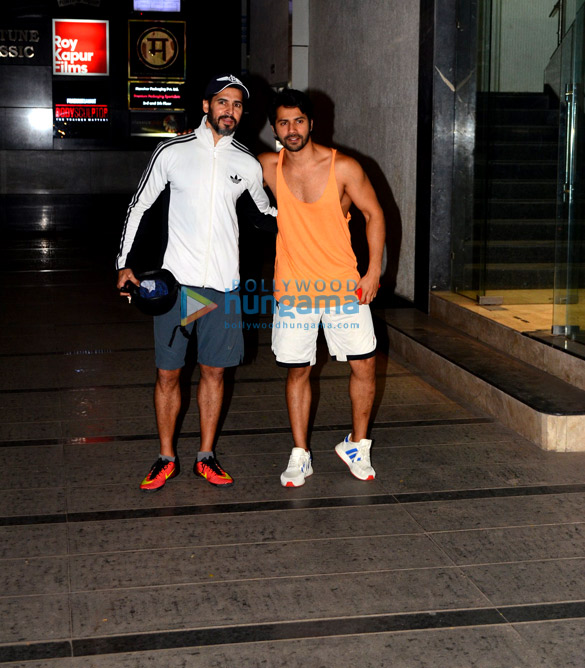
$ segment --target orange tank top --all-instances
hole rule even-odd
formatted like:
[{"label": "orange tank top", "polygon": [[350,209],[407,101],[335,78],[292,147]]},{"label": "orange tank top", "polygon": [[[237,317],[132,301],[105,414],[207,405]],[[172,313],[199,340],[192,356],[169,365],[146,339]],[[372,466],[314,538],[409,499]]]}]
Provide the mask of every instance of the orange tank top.
[{"label": "orange tank top", "polygon": [[274,280],[276,300],[293,306],[308,308],[339,305],[356,300],[355,289],[360,278],[357,268],[357,261],[352,248],[348,223],[351,215],[343,215],[335,174],[335,149],[331,149],[331,165],[328,179],[324,192],[317,201],[310,203],[299,201],[287,187],[282,168],[284,149],[279,155],[276,173],[276,194],[278,210],[278,233],[276,243],[276,256]]}]

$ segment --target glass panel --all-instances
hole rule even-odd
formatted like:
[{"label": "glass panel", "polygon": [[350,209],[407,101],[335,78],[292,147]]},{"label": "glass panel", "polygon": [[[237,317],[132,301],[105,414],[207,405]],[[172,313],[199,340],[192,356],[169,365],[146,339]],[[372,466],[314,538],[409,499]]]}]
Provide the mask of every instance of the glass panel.
[{"label": "glass panel", "polygon": [[452,242],[452,280],[453,290],[473,299],[484,294],[485,264],[485,235],[487,215],[488,125],[482,121],[488,117],[489,96],[484,93],[489,90],[491,64],[490,60],[491,38],[491,1],[480,0],[476,3],[463,3],[460,12],[473,5],[477,12],[477,46],[474,55],[473,43],[470,50],[469,35],[458,31],[456,35],[458,40],[458,52],[456,81],[464,81],[466,61],[462,54],[468,54],[476,58],[477,79],[467,81],[464,87],[465,98],[458,93],[455,103],[455,161],[453,175]]},{"label": "glass panel", "polygon": [[585,343],[585,181],[583,173],[585,166],[585,109],[584,96],[585,74],[584,41],[585,29],[585,8],[580,1],[575,21],[561,44],[560,88],[563,93],[561,101],[560,147],[559,154],[559,179],[557,207],[555,289],[552,333],[580,343]]},{"label": "glass panel", "polygon": [[[454,110],[454,131],[453,196],[451,204],[452,228],[452,277],[455,290],[474,298],[481,292],[484,273],[484,249],[482,240],[485,214],[481,209],[482,197],[474,197],[474,188],[481,190],[483,181],[474,182],[474,174],[479,179],[485,179],[485,174],[478,165],[475,157],[482,147],[478,148],[478,140],[476,130],[477,103],[476,96],[477,82],[475,77],[468,75],[475,69],[476,51],[488,50],[485,62],[489,77],[489,39],[482,41],[482,36],[478,34],[479,44],[476,48],[476,38],[470,39],[469,31],[461,30],[456,33],[458,41],[455,68],[456,96]],[[460,3],[458,18],[461,25],[474,25],[478,20],[475,15],[476,3]],[[482,13],[479,19],[482,22],[485,18]],[[474,209],[480,201],[480,210]],[[482,7],[480,2],[477,8],[482,11]]]},{"label": "glass panel", "polygon": [[[484,303],[523,304],[531,303],[545,305],[548,310],[548,323],[552,320],[555,250],[556,187],[557,179],[559,98],[546,82],[549,61],[557,46],[558,19],[550,14],[555,0],[532,0],[528,2],[501,0],[477,0],[477,45],[476,114],[473,193],[475,197],[473,209],[464,216],[460,207],[453,206],[453,290]],[[458,119],[464,117],[468,102],[457,95],[455,103],[456,128]],[[454,193],[465,193],[465,183],[456,167],[454,174]]]}]

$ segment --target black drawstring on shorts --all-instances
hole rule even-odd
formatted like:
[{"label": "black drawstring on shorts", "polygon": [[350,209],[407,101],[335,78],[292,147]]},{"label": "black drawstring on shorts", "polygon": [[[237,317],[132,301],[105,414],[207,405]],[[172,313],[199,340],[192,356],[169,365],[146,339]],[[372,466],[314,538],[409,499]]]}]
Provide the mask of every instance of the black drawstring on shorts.
[{"label": "black drawstring on shorts", "polygon": [[179,329],[186,338],[189,339],[190,338],[190,334],[186,327],[182,325],[178,324],[180,325],[175,326],[171,337],[168,346],[171,348],[176,334],[177,329]]}]

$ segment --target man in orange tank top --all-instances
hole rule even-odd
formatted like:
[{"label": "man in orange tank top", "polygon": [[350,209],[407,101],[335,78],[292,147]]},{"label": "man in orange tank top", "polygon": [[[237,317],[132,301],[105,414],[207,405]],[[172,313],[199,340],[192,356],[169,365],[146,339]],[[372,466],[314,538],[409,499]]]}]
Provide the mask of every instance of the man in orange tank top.
[{"label": "man in orange tank top", "polygon": [[[352,432],[334,448],[356,478],[371,481],[376,476],[370,461],[371,440],[366,437],[375,393],[375,364],[376,342],[369,306],[379,288],[385,233],[383,213],[369,179],[357,161],[311,140],[312,106],[308,97],[300,91],[286,89],[276,95],[269,113],[270,125],[284,149],[278,153],[266,153],[259,156],[266,184],[276,197],[278,209],[278,231],[275,268],[275,298],[277,303],[272,330],[272,348],[278,364],[288,368],[286,397],[294,444],[287,468],[281,475],[281,485],[294,487],[301,486],[313,471],[307,436],[311,399],[310,370],[315,361],[318,330],[323,328],[330,354],[338,361],[348,361],[351,369],[349,392],[352,408]],[[349,208],[352,203],[360,210],[366,220],[366,233],[369,250],[369,265],[366,274],[360,277],[349,234]]]}]

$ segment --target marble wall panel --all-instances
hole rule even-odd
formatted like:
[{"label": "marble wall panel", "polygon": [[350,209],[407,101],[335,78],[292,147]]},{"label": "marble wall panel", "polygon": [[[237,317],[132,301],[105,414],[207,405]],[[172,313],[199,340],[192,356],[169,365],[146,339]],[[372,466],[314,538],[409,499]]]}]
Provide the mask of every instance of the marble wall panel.
[{"label": "marble wall panel", "polygon": [[375,187],[385,211],[389,235],[388,256],[389,272],[395,273],[398,266],[396,293],[409,299],[414,297],[414,251],[416,196],[416,168],[417,112],[419,25],[419,0],[405,3],[399,0],[372,0],[366,3],[356,0],[340,3],[333,0],[323,0],[310,6],[309,88],[317,94],[318,105],[315,123],[315,135],[348,151],[361,161]]},{"label": "marble wall panel", "polygon": [[50,66],[30,66],[26,68],[24,76],[21,67],[9,66],[0,66],[0,98],[2,106],[11,107],[50,107],[52,103],[52,74]]},{"label": "marble wall panel", "polygon": [[[150,157],[150,152],[114,151],[58,151],[0,150],[0,194],[121,194],[134,192]],[[23,144],[34,141],[47,143],[46,149],[52,147],[52,134],[31,135],[23,124],[25,119],[17,120],[13,116],[11,122],[14,127],[20,127],[19,142]],[[20,114],[23,110],[14,110],[16,114]],[[28,148],[41,148],[33,145]],[[13,110],[6,110],[7,115]]]}]

